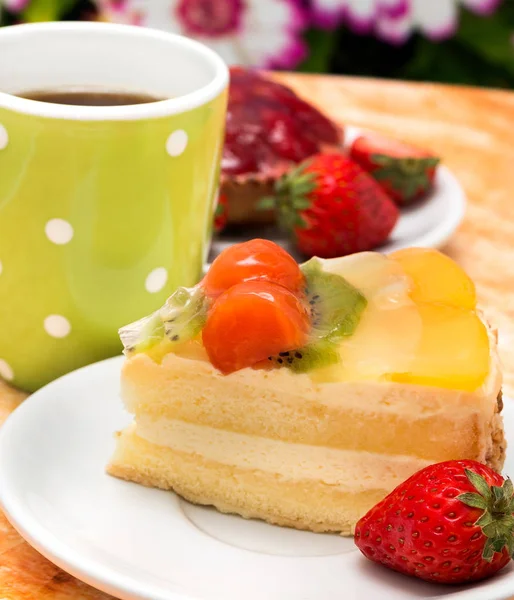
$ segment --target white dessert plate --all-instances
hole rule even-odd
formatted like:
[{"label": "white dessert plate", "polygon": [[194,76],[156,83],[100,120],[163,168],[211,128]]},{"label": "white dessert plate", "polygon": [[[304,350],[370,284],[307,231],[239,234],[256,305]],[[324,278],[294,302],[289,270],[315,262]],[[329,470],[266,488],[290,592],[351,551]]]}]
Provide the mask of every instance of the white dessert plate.
[{"label": "white dessert plate", "polygon": [[[60,567],[91,585],[122,599],[169,600],[361,600],[504,600],[514,594],[514,565],[510,565],[492,579],[467,587],[452,587],[429,584],[400,575],[367,561],[354,546],[352,540],[333,535],[302,532],[218,513],[213,509],[193,506],[173,494],[118,480],[105,474],[104,468],[114,448],[113,432],[128,423],[129,417],[122,408],[119,396],[119,377],[122,357],[89,366],[69,374],[35,393],[10,416],[0,431],[0,503],[11,523],[35,548]],[[506,398],[504,410],[508,442],[514,446],[514,405]],[[506,472],[514,473],[514,460],[507,460]]]},{"label": "white dessert plate", "polygon": [[[438,167],[434,188],[431,193],[421,201],[401,210],[401,216],[388,241],[375,250],[386,253],[410,246],[440,248],[446,243],[463,219],[466,202],[464,191],[456,178],[448,168],[443,164]],[[209,258],[210,262],[224,249],[234,243],[248,240],[257,237],[271,239],[284,247],[301,262],[306,259],[295,252],[294,245],[290,243],[285,235],[272,226],[242,228],[214,238]],[[345,144],[349,145],[363,129],[352,126],[347,126],[345,136]]]}]

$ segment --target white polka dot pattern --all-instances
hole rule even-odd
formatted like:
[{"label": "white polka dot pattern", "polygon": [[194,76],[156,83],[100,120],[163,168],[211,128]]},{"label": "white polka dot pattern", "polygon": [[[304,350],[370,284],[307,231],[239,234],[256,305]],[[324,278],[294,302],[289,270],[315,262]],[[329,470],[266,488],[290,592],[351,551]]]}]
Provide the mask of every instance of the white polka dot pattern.
[{"label": "white polka dot pattern", "polygon": [[1,359],[0,360],[0,377],[7,381],[12,381],[14,377],[14,373],[12,368],[11,367],[5,360]]},{"label": "white polka dot pattern", "polygon": [[188,137],[187,133],[183,130],[176,130],[169,135],[166,142],[166,150],[169,155],[173,157],[180,156],[185,150],[187,146],[188,142]]},{"label": "white polka dot pattern", "polygon": [[55,244],[62,245],[69,243],[73,239],[74,232],[73,228],[69,222],[59,218],[55,218],[48,221],[45,226],[45,232],[48,239]]},{"label": "white polka dot pattern", "polygon": [[71,326],[68,320],[64,317],[60,315],[48,315],[44,320],[44,328],[47,333],[52,337],[57,338],[64,338],[69,334],[71,330]]},{"label": "white polka dot pattern", "polygon": [[145,287],[148,292],[152,293],[156,293],[162,290],[166,284],[168,278],[168,274],[167,270],[163,267],[159,267],[150,272],[146,279],[145,283]]},{"label": "white polka dot pattern", "polygon": [[9,137],[6,128],[2,125],[0,123],[0,150],[2,150],[6,148],[8,144],[9,140]]}]

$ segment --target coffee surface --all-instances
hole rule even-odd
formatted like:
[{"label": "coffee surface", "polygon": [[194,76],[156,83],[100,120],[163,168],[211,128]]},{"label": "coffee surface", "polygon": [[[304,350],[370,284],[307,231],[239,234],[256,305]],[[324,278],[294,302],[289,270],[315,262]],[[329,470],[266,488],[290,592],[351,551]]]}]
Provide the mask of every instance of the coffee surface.
[{"label": "coffee surface", "polygon": [[155,102],[163,99],[153,96],[139,93],[121,92],[115,92],[65,91],[40,90],[18,94],[20,97],[41,102],[81,106],[118,106],[142,104]]}]

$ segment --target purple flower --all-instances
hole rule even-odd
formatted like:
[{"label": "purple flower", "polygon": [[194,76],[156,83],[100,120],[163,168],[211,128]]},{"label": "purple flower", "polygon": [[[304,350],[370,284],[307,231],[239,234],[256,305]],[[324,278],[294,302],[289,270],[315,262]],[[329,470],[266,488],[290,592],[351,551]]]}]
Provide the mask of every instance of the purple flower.
[{"label": "purple flower", "polygon": [[[3,0],[3,4],[7,10],[16,13],[21,11],[29,4],[30,0]],[[0,0],[0,4],[2,3]]]},{"label": "purple flower", "polygon": [[312,23],[325,28],[334,28],[344,22],[353,30],[359,33],[374,33],[379,37],[392,43],[403,43],[416,29],[433,40],[446,39],[454,34],[458,25],[460,6],[465,7],[478,14],[489,15],[497,9],[502,0],[310,0]]},{"label": "purple flower", "polygon": [[178,33],[190,36],[211,47],[229,64],[253,65],[261,67],[278,68],[294,68],[306,55],[306,47],[300,35],[307,23],[301,0],[95,0],[103,19],[146,26]]}]

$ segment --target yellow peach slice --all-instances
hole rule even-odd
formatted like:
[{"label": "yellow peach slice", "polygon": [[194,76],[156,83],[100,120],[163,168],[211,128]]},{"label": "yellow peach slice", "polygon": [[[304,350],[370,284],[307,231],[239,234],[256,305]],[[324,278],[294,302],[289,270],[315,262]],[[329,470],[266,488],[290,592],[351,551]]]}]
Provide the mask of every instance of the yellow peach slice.
[{"label": "yellow peach slice", "polygon": [[394,382],[411,383],[471,391],[483,384],[489,372],[490,356],[488,333],[484,324],[473,311],[452,306],[418,303],[417,307],[422,321],[422,332],[418,348],[414,354],[408,371],[402,373],[396,372],[390,377]]},{"label": "yellow peach slice", "polygon": [[411,298],[416,302],[422,302],[444,304],[474,310],[476,306],[476,290],[473,282],[457,263],[437,250],[424,248],[409,248],[390,253],[389,258],[399,263],[405,272],[413,280],[413,287],[410,293]]}]

